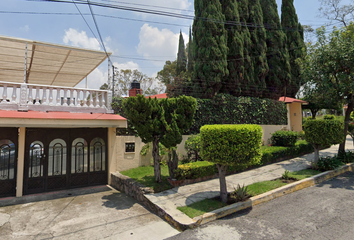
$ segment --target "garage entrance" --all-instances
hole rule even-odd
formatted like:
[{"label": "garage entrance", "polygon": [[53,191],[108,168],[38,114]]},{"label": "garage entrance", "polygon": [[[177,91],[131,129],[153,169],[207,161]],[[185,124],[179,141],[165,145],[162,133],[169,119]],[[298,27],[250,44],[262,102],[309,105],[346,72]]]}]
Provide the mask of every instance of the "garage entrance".
[{"label": "garage entrance", "polygon": [[101,128],[56,129],[30,128],[26,128],[24,187],[24,194],[28,194],[80,187],[95,185],[107,184],[108,175],[107,172],[108,167],[107,154],[107,129]]},{"label": "garage entrance", "polygon": [[16,192],[16,183],[17,161],[17,156],[18,134],[18,128],[0,128],[0,197],[15,196]]}]

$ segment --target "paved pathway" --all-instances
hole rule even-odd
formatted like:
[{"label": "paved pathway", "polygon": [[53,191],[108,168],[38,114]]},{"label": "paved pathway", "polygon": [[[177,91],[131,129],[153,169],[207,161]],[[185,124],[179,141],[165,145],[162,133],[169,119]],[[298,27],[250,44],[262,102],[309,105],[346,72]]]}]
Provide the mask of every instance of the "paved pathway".
[{"label": "paved pathway", "polygon": [[[178,206],[184,206],[208,198],[213,198],[220,195],[219,178],[211,180],[184,186],[178,187],[159,193],[145,195],[149,200],[162,209],[180,223],[189,224],[193,223],[194,221],[186,215],[178,210],[177,209]],[[229,192],[233,190],[238,184],[243,185],[249,185],[256,182],[271,180],[278,178],[287,170],[291,172],[309,168],[314,157],[314,154],[308,154],[300,157],[281,162],[267,165],[256,169],[232,175],[226,177],[227,187]],[[336,154],[338,150],[338,145],[335,145],[327,149],[320,151],[320,156],[332,156]],[[348,136],[346,147],[347,150],[353,150],[353,140]]]},{"label": "paved pathway", "polygon": [[134,199],[118,191],[105,186],[70,190],[42,194],[26,197],[33,198],[37,201],[3,207],[0,207],[0,239],[21,239],[25,240],[40,239],[62,239],[87,240],[104,239],[159,240],[176,235],[179,232],[163,220],[147,210]]}]

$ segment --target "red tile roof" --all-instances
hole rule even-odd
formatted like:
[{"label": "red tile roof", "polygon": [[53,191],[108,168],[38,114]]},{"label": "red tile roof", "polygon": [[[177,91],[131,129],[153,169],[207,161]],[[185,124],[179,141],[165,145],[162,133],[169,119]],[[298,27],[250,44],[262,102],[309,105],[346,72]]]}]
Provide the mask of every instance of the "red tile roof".
[{"label": "red tile roof", "polygon": [[308,102],[301,100],[293,98],[287,97],[283,97],[285,96],[281,97],[280,96],[279,101],[281,101],[287,103],[293,103],[295,102],[304,104],[308,104]]},{"label": "red tile roof", "polygon": [[34,119],[49,119],[82,120],[116,120],[114,121],[126,120],[126,119],[118,115],[111,114],[95,113],[81,113],[59,112],[50,112],[28,111],[29,112],[12,111],[0,110],[0,118],[11,118]]},{"label": "red tile roof", "polygon": [[157,99],[168,98],[166,93],[162,93],[164,94],[159,94],[150,96],[146,96],[146,98],[150,98],[148,97],[155,98],[156,96]]}]

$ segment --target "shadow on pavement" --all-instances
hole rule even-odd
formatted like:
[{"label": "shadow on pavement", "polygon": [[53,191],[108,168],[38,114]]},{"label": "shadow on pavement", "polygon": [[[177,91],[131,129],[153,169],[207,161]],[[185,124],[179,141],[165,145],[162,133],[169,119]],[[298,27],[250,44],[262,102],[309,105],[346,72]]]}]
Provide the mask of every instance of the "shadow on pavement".
[{"label": "shadow on pavement", "polygon": [[118,210],[130,209],[133,205],[137,203],[137,201],[127,195],[123,193],[117,192],[110,192],[109,195],[106,195],[102,197],[103,202],[102,206]]},{"label": "shadow on pavement", "polygon": [[352,172],[347,172],[335,178],[316,185],[315,187],[321,187],[328,186],[331,188],[337,188],[350,190],[354,190],[354,173]]}]

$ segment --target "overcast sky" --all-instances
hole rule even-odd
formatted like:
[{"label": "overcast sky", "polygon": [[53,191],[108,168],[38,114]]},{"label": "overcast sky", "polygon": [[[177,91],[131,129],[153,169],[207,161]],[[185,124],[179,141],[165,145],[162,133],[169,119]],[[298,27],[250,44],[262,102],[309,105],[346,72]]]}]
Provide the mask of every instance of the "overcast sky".
[{"label": "overcast sky", "polygon": [[[186,44],[188,40],[188,30],[193,21],[176,18],[92,6],[100,31],[108,51],[112,52],[112,60],[118,69],[136,69],[150,76],[156,76],[157,72],[161,70],[166,60],[176,60],[179,31],[183,32]],[[28,14],[22,12],[49,13],[70,13],[79,14],[73,3],[60,3],[17,0],[0,0],[0,35],[23,38],[34,40],[80,47],[99,50],[103,50],[80,15]],[[193,15],[193,0],[91,0],[91,2],[112,3],[123,6],[156,10]],[[320,5],[318,0],[295,0],[295,5],[300,21],[303,25],[311,25],[315,28],[325,24],[327,20],[318,17],[318,9]],[[107,81],[107,62],[103,62],[88,78],[88,88],[97,88]],[[98,38],[98,34],[91,15],[84,15],[89,25]],[[90,10],[87,5],[77,5],[83,14],[89,14]],[[281,0],[276,0],[279,10],[281,6]],[[78,87],[84,87],[84,83],[80,83]],[[97,16],[99,14],[113,17]],[[342,0],[347,3],[350,0]]]}]

